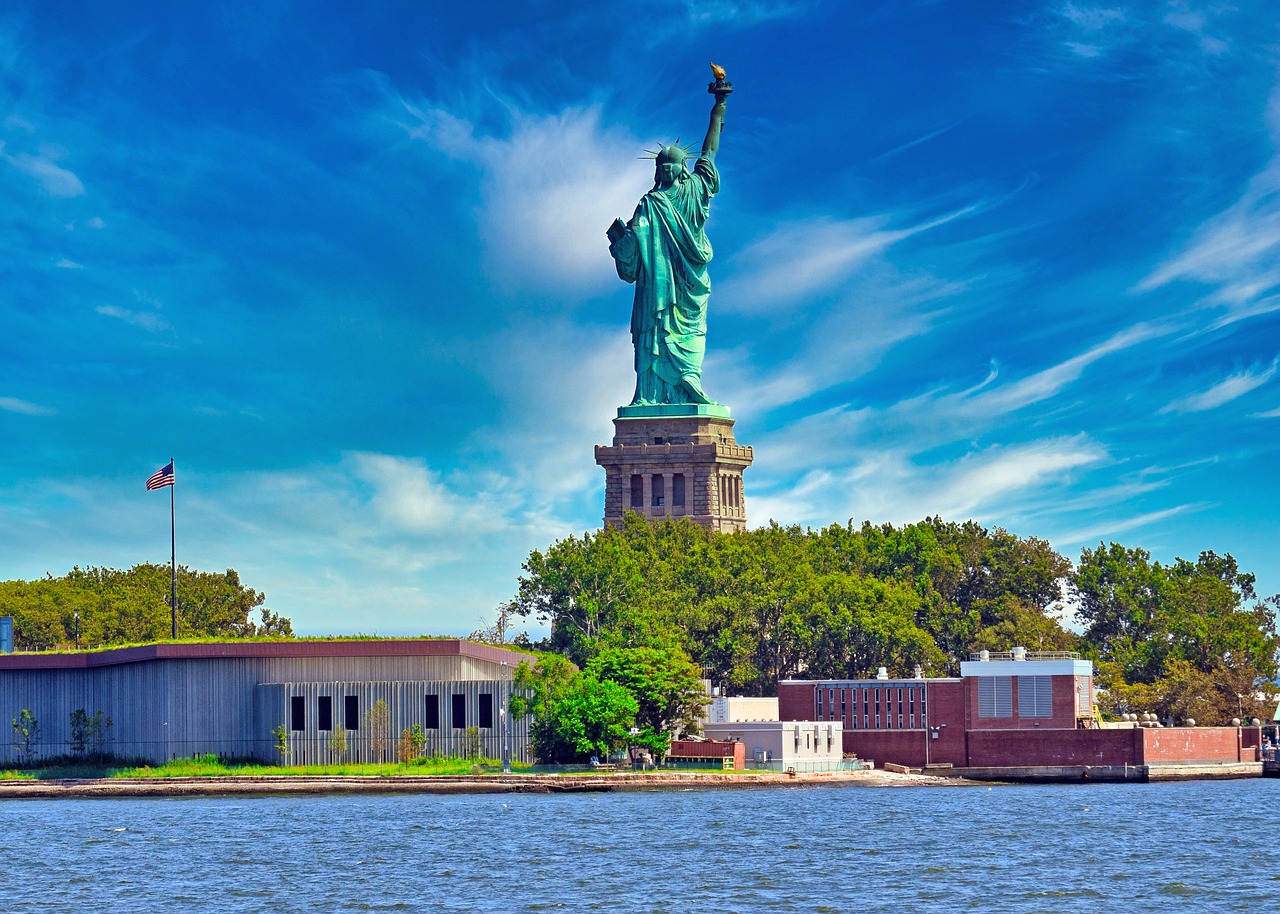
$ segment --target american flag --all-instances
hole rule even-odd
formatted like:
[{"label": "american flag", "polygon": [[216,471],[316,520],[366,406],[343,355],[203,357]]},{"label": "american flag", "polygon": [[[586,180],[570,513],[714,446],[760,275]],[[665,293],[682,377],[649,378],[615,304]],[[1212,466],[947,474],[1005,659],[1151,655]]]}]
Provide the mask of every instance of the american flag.
[{"label": "american flag", "polygon": [[174,485],[175,478],[173,461],[169,461],[171,462],[147,479],[146,486],[148,491]]}]

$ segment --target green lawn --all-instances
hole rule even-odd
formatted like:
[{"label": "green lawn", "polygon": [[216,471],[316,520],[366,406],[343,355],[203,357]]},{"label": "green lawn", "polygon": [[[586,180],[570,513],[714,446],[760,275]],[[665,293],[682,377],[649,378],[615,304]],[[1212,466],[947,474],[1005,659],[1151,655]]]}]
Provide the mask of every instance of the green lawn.
[{"label": "green lawn", "polygon": [[[172,760],[161,765],[138,765],[109,761],[98,764],[62,760],[46,766],[0,771],[0,780],[45,779],[215,777],[235,776],[278,777],[301,776],[372,776],[376,777],[492,774],[501,772],[501,763],[491,759],[423,758],[404,763],[388,763],[282,766],[250,762],[222,761],[215,756],[207,755],[198,757]],[[511,765],[514,772],[527,772],[531,766],[518,762]]]}]

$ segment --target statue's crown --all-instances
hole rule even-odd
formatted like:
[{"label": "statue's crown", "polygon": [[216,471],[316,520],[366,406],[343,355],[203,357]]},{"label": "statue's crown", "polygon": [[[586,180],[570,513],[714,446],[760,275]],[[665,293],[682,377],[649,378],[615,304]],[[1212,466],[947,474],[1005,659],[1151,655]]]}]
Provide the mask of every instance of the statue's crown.
[{"label": "statue's crown", "polygon": [[657,165],[670,164],[683,165],[691,151],[691,146],[682,146],[678,138],[673,145],[659,145],[658,150],[646,150],[646,155],[641,157],[655,160]]}]

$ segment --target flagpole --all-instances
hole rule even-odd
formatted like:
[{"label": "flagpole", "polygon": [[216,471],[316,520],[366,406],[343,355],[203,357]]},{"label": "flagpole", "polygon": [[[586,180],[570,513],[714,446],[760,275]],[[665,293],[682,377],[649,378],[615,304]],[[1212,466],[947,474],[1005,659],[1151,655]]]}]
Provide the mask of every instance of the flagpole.
[{"label": "flagpole", "polygon": [[[176,584],[176,534],[174,500],[174,490],[177,486],[170,484],[171,504],[171,636],[173,640],[177,640]],[[171,458],[171,466],[173,463],[173,458]]]}]

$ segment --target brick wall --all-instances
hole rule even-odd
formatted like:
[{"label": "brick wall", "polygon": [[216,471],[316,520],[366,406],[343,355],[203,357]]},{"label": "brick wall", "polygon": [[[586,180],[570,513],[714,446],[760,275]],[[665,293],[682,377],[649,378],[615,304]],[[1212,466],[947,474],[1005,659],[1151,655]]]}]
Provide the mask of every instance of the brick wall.
[{"label": "brick wall", "polygon": [[780,682],[778,686],[779,721],[814,720],[816,715],[815,693],[813,683],[794,683]]},{"label": "brick wall", "polygon": [[[1257,728],[1198,728],[1145,729],[1138,730],[1142,737],[1142,758],[1145,763],[1152,764],[1163,762],[1184,762],[1257,761],[1256,742]],[[1246,748],[1241,752],[1241,737],[1247,734],[1256,738],[1243,740]]]},{"label": "brick wall", "polygon": [[1019,730],[975,730],[968,733],[969,765],[973,767],[1017,767],[1030,766],[1142,764],[1142,730],[1130,729],[1108,730],[1086,730],[1023,729]]}]

